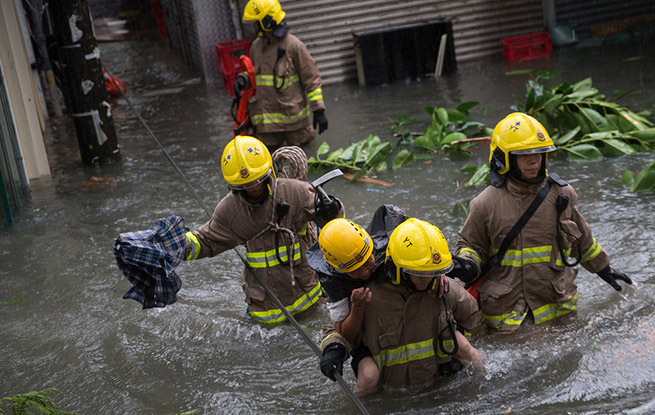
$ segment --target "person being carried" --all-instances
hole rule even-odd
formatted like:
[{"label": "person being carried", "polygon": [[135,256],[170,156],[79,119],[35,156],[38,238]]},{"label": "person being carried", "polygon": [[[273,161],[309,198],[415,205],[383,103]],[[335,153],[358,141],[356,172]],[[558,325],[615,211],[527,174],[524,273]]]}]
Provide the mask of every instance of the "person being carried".
[{"label": "person being carried", "polygon": [[[399,207],[391,205],[382,205],[376,211],[366,230],[349,220],[340,217],[327,223],[319,235],[319,241],[307,251],[308,263],[317,273],[321,283],[328,296],[327,306],[332,324],[352,345],[361,328],[364,311],[371,298],[371,291],[366,286],[371,280],[384,280],[384,260],[389,236],[394,229],[408,217]],[[357,379],[353,392],[361,394],[374,390],[378,382],[379,372],[369,350],[365,346],[361,345],[351,352],[352,360],[351,365]],[[326,360],[321,367],[323,373],[332,378],[331,363]],[[343,364],[339,359],[336,364]]]},{"label": "person being carried", "polygon": [[[488,326],[503,332],[513,332],[527,319],[539,324],[576,311],[578,294],[574,280],[578,272],[574,265],[580,264],[591,273],[596,273],[616,290],[621,291],[619,280],[631,285],[631,279],[625,274],[611,267],[609,256],[593,236],[589,225],[576,206],[578,196],[572,187],[554,173],[549,173],[546,168],[547,154],[556,149],[544,126],[529,115],[517,112],[510,114],[498,123],[493,132],[490,148],[490,185],[470,202],[470,213],[458,234],[456,266],[450,275],[470,284],[482,275],[481,279],[476,281],[480,307]],[[527,216],[520,220],[525,211]]]},{"label": "person being carried", "polygon": [[[324,201],[309,183],[295,179],[277,178],[275,167],[269,151],[262,142],[252,136],[237,136],[226,145],[221,158],[221,171],[230,191],[217,205],[210,220],[198,228],[186,233],[185,261],[215,256],[229,249],[245,244],[248,265],[284,305],[289,314],[301,313],[317,303],[323,292],[315,272],[307,263],[305,252],[316,240],[310,229],[314,220],[319,227],[331,219],[344,215],[340,200],[330,196]],[[263,323],[279,323],[287,318],[247,268],[243,270],[245,281],[243,286],[249,313],[254,320]]]},{"label": "person being carried", "polygon": [[[480,317],[477,302],[458,282],[444,276],[452,269],[452,261],[446,240],[438,228],[426,222],[411,217],[398,225],[390,235],[385,254],[384,279],[371,281],[367,286],[371,294],[363,313],[361,328],[353,344],[356,348],[361,344],[369,350],[378,370],[378,376],[374,391],[380,388],[420,390],[432,385],[439,374],[455,373],[462,368],[462,362],[475,362],[481,365],[481,355],[461,331],[475,331],[479,327]],[[351,341],[332,324],[323,328],[321,370],[328,377],[334,376],[334,371],[342,373],[342,364],[350,352]],[[358,255],[352,255],[350,261],[356,260]]]},{"label": "person being carried", "polygon": [[[284,19],[286,15],[278,0],[249,0],[244,9],[243,21],[258,22],[258,38],[253,41],[250,50],[250,56],[254,65],[256,88],[256,93],[249,100],[248,108],[251,122],[257,137],[268,146],[271,152],[283,144],[302,146],[312,141],[315,137],[315,129],[320,134],[328,128],[320,74],[316,64],[303,42],[289,32],[289,27]],[[236,76],[233,87],[236,92],[251,88],[250,79],[244,72]],[[310,117],[313,113],[313,122]]]}]

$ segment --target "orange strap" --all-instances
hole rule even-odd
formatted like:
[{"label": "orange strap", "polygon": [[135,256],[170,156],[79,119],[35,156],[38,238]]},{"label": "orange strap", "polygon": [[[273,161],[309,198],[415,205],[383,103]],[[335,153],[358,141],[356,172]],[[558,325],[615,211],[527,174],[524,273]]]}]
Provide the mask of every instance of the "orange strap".
[{"label": "orange strap", "polygon": [[251,87],[243,91],[239,99],[234,127],[234,136],[238,135],[248,129],[249,121],[248,102],[251,96],[255,94],[256,90],[256,82],[253,63],[247,55],[240,55],[240,63],[242,70],[248,74]]}]

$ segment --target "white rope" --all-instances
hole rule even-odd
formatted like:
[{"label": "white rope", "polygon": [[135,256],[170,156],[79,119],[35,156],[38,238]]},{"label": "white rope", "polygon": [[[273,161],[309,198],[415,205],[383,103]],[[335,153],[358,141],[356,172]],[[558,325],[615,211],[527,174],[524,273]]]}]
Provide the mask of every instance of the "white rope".
[{"label": "white rope", "polygon": [[[271,155],[277,165],[278,169],[277,173],[278,177],[295,179],[303,181],[307,179],[308,169],[307,157],[304,151],[299,146],[286,146],[278,149]],[[285,163],[289,161],[289,170],[285,169]]]}]

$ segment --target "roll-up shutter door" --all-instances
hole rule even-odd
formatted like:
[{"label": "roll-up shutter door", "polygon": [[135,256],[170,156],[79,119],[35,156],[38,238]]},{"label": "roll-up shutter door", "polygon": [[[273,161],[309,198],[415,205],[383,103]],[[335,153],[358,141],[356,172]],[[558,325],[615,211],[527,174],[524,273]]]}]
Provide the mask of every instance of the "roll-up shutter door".
[{"label": "roll-up shutter door", "polygon": [[558,24],[568,25],[574,28],[579,37],[587,37],[591,35],[590,30],[594,26],[609,22],[630,21],[634,23],[645,20],[652,22],[655,15],[655,1],[651,0],[593,0],[589,1],[571,0],[555,0],[555,17]]},{"label": "roll-up shutter door", "polygon": [[542,31],[544,27],[541,0],[370,0],[355,1],[349,0],[281,0],[291,31],[306,44],[318,65],[325,85],[344,81],[357,81],[357,72],[352,33],[444,19],[452,20],[456,59],[458,63],[501,52],[501,38],[516,35]]}]

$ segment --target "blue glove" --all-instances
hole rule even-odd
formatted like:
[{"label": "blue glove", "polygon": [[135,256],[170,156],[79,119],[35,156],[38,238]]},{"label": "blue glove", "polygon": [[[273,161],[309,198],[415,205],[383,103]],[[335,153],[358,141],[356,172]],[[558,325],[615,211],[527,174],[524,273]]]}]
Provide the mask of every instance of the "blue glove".
[{"label": "blue glove", "polygon": [[624,273],[614,269],[609,265],[598,273],[599,277],[612,286],[616,290],[621,292],[622,288],[616,280],[621,280],[628,284],[632,284],[632,280]]},{"label": "blue glove", "polygon": [[477,275],[477,271],[475,263],[471,260],[461,257],[457,256],[453,256],[452,259],[454,267],[447,275],[452,278],[458,278],[464,282],[469,282],[474,280]]},{"label": "blue glove", "polygon": [[246,78],[238,74],[233,84],[233,89],[235,93],[236,96],[240,95],[240,91],[244,89],[246,85]]}]

